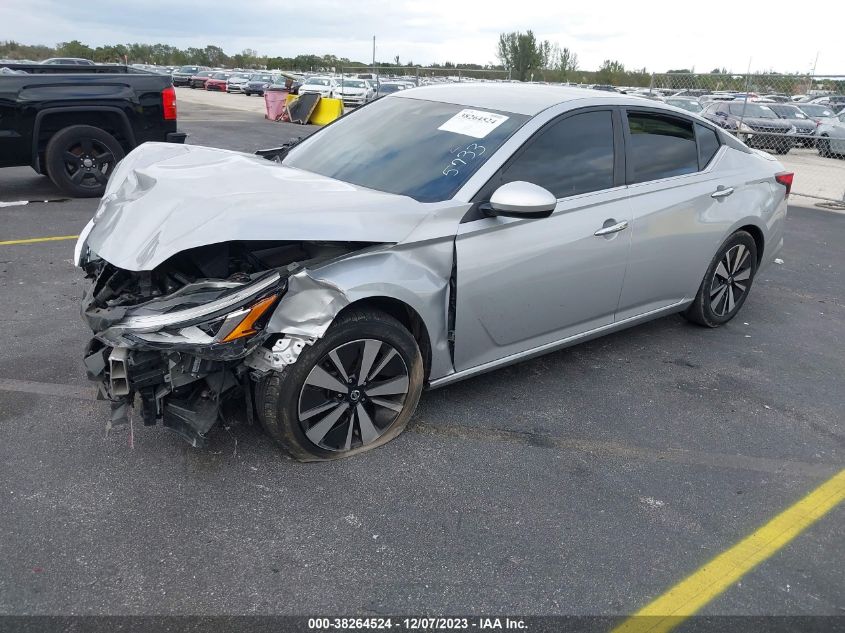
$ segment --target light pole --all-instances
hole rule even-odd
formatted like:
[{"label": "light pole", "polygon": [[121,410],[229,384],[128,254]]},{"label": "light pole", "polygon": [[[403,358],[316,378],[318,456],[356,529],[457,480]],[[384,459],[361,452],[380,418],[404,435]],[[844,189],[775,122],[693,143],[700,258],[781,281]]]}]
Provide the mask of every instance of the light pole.
[{"label": "light pole", "polygon": [[376,41],[376,37],[374,34],[373,38],[372,59],[372,63],[374,73],[375,71],[375,61]]}]

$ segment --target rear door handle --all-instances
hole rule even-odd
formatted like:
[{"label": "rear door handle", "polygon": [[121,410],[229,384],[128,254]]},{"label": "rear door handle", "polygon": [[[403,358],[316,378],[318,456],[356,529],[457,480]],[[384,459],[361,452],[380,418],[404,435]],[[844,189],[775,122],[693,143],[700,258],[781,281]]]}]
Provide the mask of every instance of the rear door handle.
[{"label": "rear door handle", "polygon": [[598,230],[593,234],[596,236],[604,236],[612,234],[623,230],[628,227],[628,221],[622,221],[615,224],[609,226],[605,226]]},{"label": "rear door handle", "polygon": [[720,186],[716,191],[711,194],[711,197],[716,199],[723,198],[730,196],[735,190],[731,187],[726,188]]}]

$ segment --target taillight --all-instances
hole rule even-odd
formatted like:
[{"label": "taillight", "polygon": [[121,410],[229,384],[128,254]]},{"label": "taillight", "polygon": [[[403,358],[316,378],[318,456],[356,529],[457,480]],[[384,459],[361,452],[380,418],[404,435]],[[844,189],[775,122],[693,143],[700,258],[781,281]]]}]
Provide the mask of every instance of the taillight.
[{"label": "taillight", "polygon": [[164,120],[177,120],[176,94],[175,89],[172,85],[161,91],[163,115]]},{"label": "taillight", "polygon": [[782,172],[775,175],[775,179],[779,184],[783,185],[786,189],[785,197],[789,196],[791,189],[793,183],[794,173],[790,172]]}]

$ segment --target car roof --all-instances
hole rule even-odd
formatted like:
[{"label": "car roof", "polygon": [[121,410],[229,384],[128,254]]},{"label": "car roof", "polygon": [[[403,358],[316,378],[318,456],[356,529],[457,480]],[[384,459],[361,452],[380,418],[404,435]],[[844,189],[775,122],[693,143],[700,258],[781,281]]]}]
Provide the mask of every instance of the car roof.
[{"label": "car roof", "polygon": [[[392,94],[391,98],[413,98],[514,113],[533,116],[553,106],[575,100],[600,98],[610,104],[643,106],[643,99],[604,91],[549,85],[492,82],[490,83],[460,83],[442,84],[409,89]],[[659,102],[654,102],[655,107],[660,106]]]}]

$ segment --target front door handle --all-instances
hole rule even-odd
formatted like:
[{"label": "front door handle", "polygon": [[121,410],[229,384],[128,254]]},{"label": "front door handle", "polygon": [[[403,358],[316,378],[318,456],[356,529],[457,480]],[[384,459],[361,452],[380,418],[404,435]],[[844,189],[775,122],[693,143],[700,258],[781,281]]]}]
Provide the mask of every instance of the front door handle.
[{"label": "front door handle", "polygon": [[616,223],[609,226],[605,226],[598,230],[593,234],[596,236],[604,236],[612,234],[623,230],[628,227],[628,221],[622,221],[617,223]]},{"label": "front door handle", "polygon": [[719,186],[716,191],[711,194],[711,198],[717,199],[724,198],[730,196],[735,190],[731,187],[726,188],[721,186]]}]

